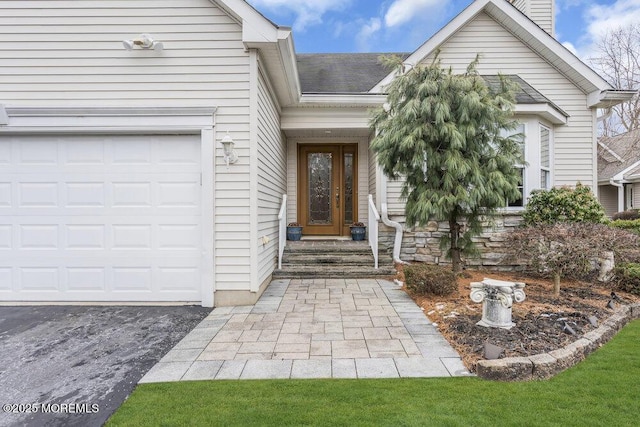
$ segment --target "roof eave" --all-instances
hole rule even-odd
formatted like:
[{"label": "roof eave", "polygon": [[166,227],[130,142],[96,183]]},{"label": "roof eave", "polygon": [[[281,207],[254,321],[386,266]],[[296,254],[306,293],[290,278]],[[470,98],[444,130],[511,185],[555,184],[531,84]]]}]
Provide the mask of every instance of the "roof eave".
[{"label": "roof eave", "polygon": [[621,103],[628,101],[639,92],[636,90],[621,90],[609,89],[607,90],[601,90],[595,91],[589,94],[587,100],[588,106],[591,108],[610,108]]},{"label": "roof eave", "polygon": [[569,115],[558,108],[546,103],[541,103],[537,104],[516,104],[515,109],[515,114],[533,114],[543,118],[555,125],[566,125],[568,120]]},{"label": "roof eave", "polygon": [[361,106],[366,107],[374,107],[382,105],[386,100],[386,94],[354,93],[306,93],[301,96],[299,104],[305,106],[321,106],[325,105],[352,107],[357,107]]}]

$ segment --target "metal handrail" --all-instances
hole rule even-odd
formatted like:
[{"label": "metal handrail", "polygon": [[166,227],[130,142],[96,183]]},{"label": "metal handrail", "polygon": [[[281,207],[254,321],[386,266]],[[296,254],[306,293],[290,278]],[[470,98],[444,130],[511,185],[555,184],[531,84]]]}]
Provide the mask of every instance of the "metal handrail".
[{"label": "metal handrail", "polygon": [[375,269],[378,269],[378,223],[380,220],[380,216],[377,210],[373,201],[373,196],[369,194],[368,199],[368,204],[369,208],[368,215],[368,231],[369,229],[368,238],[369,244],[373,253],[374,261],[374,265]]},{"label": "metal handrail", "polygon": [[282,260],[284,251],[286,244],[286,236],[287,226],[286,213],[287,195],[285,194],[282,199],[282,204],[278,215],[279,229],[278,257],[278,269],[282,269]]}]

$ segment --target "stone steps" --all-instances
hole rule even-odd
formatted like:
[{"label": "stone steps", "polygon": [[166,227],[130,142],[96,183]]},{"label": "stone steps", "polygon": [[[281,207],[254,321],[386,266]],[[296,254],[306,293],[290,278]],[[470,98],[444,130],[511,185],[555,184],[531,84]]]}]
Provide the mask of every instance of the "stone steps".
[{"label": "stone steps", "polygon": [[297,278],[389,278],[396,274],[390,257],[385,250],[379,251],[379,268],[375,270],[373,256],[367,242],[357,242],[345,240],[308,240],[296,242],[288,242],[283,255],[282,270],[276,270],[273,275],[273,279]]}]

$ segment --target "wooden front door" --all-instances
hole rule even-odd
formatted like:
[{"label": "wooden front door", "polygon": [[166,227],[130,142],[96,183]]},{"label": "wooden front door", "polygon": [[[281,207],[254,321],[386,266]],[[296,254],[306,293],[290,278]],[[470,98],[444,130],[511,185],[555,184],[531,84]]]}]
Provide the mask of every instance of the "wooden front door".
[{"label": "wooden front door", "polygon": [[338,144],[328,145],[299,145],[299,178],[300,178],[298,211],[304,235],[335,236],[350,235],[349,227],[357,218],[357,144]]}]

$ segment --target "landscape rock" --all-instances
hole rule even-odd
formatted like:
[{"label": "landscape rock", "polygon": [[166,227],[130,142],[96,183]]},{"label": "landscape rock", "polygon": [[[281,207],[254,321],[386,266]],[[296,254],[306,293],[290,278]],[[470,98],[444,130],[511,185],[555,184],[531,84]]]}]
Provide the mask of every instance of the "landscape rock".
[{"label": "landscape rock", "polygon": [[550,378],[559,372],[560,367],[559,367],[557,359],[549,354],[545,353],[541,354],[529,357],[529,358],[533,365],[532,375],[534,379],[545,379]]},{"label": "landscape rock", "polygon": [[486,379],[502,381],[515,381],[528,380],[532,379],[533,369],[533,364],[529,358],[523,357],[510,358],[491,360],[482,360],[477,363],[477,375]]}]

